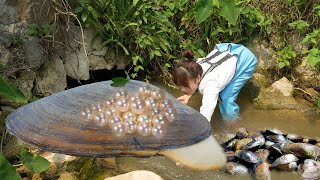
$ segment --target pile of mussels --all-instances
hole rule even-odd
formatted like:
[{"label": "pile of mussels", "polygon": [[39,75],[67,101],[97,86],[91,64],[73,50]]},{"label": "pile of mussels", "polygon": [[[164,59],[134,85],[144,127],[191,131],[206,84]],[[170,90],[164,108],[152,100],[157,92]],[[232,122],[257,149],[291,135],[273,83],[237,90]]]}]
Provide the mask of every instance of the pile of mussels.
[{"label": "pile of mussels", "polygon": [[277,129],[265,129],[258,132],[249,132],[244,128],[239,128],[236,132],[219,134],[216,137],[221,146],[225,149],[225,153],[227,157],[228,162],[225,169],[226,172],[233,175],[239,175],[250,174],[259,179],[271,179],[270,170],[289,171],[299,171],[301,175],[304,179],[320,179],[320,138],[312,138],[304,137],[294,134],[287,133]]}]

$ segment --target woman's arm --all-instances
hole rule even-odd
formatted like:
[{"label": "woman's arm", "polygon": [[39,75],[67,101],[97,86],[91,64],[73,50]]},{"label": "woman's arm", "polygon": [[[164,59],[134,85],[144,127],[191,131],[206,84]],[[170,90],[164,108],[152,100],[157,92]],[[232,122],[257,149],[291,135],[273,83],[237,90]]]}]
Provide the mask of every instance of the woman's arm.
[{"label": "woman's arm", "polygon": [[192,96],[193,95],[189,95],[185,94],[185,95],[178,97],[177,100],[184,104],[187,104],[189,100]]},{"label": "woman's arm", "polygon": [[200,108],[200,113],[207,118],[208,121],[210,122],[214,111],[217,104],[218,99],[220,90],[220,85],[218,81],[208,81],[207,83],[206,81],[206,85],[203,89],[203,92],[202,105]]}]

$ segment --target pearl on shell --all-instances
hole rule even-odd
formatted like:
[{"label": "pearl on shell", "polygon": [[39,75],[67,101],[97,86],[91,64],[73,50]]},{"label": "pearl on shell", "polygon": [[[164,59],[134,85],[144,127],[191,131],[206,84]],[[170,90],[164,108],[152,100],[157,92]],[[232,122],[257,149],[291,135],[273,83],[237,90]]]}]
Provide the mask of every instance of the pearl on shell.
[{"label": "pearl on shell", "polygon": [[89,107],[85,106],[87,107],[83,107],[81,112],[81,116],[87,121],[92,119],[93,115],[93,110]]},{"label": "pearl on shell", "polygon": [[128,119],[124,121],[125,129],[126,132],[130,134],[135,133],[137,128],[137,123],[136,121],[131,119]]},{"label": "pearl on shell", "polygon": [[92,110],[98,112],[102,112],[104,109],[104,105],[101,103],[97,103],[92,105]]},{"label": "pearl on shell", "polygon": [[162,114],[156,114],[152,119],[152,124],[154,125],[159,124],[163,124],[161,125],[167,126],[168,125],[168,121],[166,117]]},{"label": "pearl on shell", "polygon": [[152,133],[155,138],[160,138],[165,137],[163,136],[167,133],[167,129],[166,126],[165,126],[161,124],[157,124],[153,126],[152,129]]},{"label": "pearl on shell", "polygon": [[132,101],[130,105],[131,111],[136,114],[141,114],[145,111],[146,105],[146,104],[143,100],[137,99],[133,101]]},{"label": "pearl on shell", "polygon": [[120,115],[119,114],[118,110],[114,107],[110,107],[106,109],[105,112],[106,116],[109,117],[116,115]]},{"label": "pearl on shell", "polygon": [[138,124],[137,129],[138,134],[143,136],[147,136],[151,134],[151,132],[152,128],[150,124],[146,122],[142,122]]},{"label": "pearl on shell", "polygon": [[118,137],[122,137],[126,134],[125,127],[124,123],[120,122],[116,122],[118,123],[114,123],[111,128],[112,128],[112,130],[113,134],[117,136]]},{"label": "pearl on shell", "polygon": [[167,118],[169,122],[173,122],[176,118],[177,117],[177,113],[175,109],[173,108],[166,108],[163,113]]},{"label": "pearl on shell", "polygon": [[126,88],[118,88],[115,93],[114,95],[115,99],[124,98],[126,98],[128,94],[128,92]]},{"label": "pearl on shell", "polygon": [[122,115],[124,121],[125,120],[130,120],[128,119],[132,120],[136,120],[137,115],[134,113],[130,111],[126,111],[128,112],[124,112],[123,117]]},{"label": "pearl on shell", "polygon": [[143,100],[144,99],[142,95],[138,93],[134,93],[136,94],[129,95],[129,101],[131,102],[137,99]]},{"label": "pearl on shell", "polygon": [[120,111],[120,112],[124,112],[128,110],[129,108],[130,103],[129,102],[125,97],[122,97],[117,100],[115,105],[116,109]]},{"label": "pearl on shell", "polygon": [[120,122],[122,122],[122,120],[118,115],[114,115],[115,116],[111,116],[109,119],[108,124],[109,122],[109,127],[111,127],[112,129],[113,124]]},{"label": "pearl on shell", "polygon": [[160,110],[164,111],[166,108],[173,108],[173,104],[171,100],[167,99],[163,99],[165,100],[160,101],[159,106]]},{"label": "pearl on shell", "polygon": [[150,96],[151,88],[149,85],[146,85],[139,87],[138,91],[140,95],[141,94],[143,97],[147,97]]},{"label": "pearl on shell", "polygon": [[94,116],[94,121],[96,125],[101,126],[105,126],[107,123],[107,119],[105,114],[101,112],[97,114]]},{"label": "pearl on shell", "polygon": [[155,107],[153,108],[151,108],[151,110],[149,112],[151,116],[154,116],[161,113],[161,110],[159,108]]},{"label": "pearl on shell", "polygon": [[137,121],[138,123],[145,122],[151,123],[152,121],[151,116],[145,113],[142,114],[141,114],[137,117]]},{"label": "pearl on shell", "polygon": [[156,98],[152,97],[148,97],[145,101],[146,105],[146,107],[150,109],[154,107],[158,107],[158,100]]},{"label": "pearl on shell", "polygon": [[151,93],[151,97],[153,97],[157,99],[158,100],[166,99],[165,98],[165,92],[163,90],[159,89],[154,89],[156,90],[152,90]]},{"label": "pearl on shell", "polygon": [[116,101],[114,97],[110,97],[112,98],[107,99],[104,104],[106,108],[107,107],[111,107],[114,106],[115,102]]}]

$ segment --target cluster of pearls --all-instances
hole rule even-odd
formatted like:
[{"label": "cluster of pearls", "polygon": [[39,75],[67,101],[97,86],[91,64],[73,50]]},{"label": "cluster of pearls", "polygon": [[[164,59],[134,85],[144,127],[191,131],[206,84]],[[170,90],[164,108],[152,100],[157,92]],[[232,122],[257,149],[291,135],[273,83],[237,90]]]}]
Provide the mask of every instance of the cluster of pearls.
[{"label": "cluster of pearls", "polygon": [[167,128],[169,123],[175,120],[177,114],[170,99],[165,99],[165,92],[160,89],[152,89],[150,86],[146,85],[139,88],[137,92],[132,94],[129,94],[126,88],[119,88],[112,97],[101,103],[94,104],[88,107],[83,107],[81,114],[86,121],[93,121],[98,126],[111,128],[114,135],[121,137],[127,134],[139,133],[139,135],[146,136],[152,135],[157,138],[162,138],[167,132]]}]

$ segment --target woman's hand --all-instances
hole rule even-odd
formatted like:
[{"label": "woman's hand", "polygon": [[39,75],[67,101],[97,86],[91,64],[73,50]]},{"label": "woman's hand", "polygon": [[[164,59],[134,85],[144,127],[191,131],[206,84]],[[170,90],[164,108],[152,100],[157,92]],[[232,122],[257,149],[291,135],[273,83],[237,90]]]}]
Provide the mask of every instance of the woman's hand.
[{"label": "woman's hand", "polygon": [[182,96],[177,98],[177,100],[184,104],[187,104],[189,100],[192,96],[193,95],[188,95],[186,94]]}]

